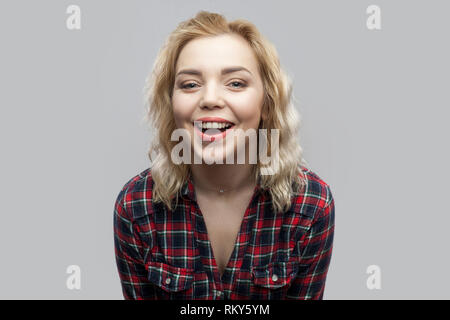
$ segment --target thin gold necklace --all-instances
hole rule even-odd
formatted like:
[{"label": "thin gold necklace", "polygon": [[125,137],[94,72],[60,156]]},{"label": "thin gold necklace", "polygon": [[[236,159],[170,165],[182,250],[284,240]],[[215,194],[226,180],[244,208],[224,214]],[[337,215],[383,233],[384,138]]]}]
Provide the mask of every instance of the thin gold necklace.
[{"label": "thin gold necklace", "polygon": [[[219,192],[220,195],[225,194],[223,193],[228,192],[232,190],[238,189],[241,187],[238,187],[230,189],[219,188],[219,190],[215,189],[208,188],[202,187],[202,189],[208,190],[210,191]],[[191,177],[191,179],[193,183],[193,179]],[[194,185],[195,187],[195,184]]]}]

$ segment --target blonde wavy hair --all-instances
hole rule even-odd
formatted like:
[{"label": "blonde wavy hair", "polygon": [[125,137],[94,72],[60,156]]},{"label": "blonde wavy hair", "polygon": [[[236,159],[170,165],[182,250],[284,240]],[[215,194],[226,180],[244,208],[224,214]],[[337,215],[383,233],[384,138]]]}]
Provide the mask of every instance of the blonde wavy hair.
[{"label": "blonde wavy hair", "polygon": [[306,164],[302,156],[303,152],[297,138],[297,134],[301,119],[292,102],[292,87],[291,80],[281,68],[277,52],[274,46],[260,34],[255,25],[246,20],[240,19],[228,22],[223,15],[206,11],[199,11],[195,17],[180,23],[174,31],[170,34],[161,48],[154,63],[152,72],[148,75],[144,89],[147,108],[144,121],[148,123],[154,137],[148,153],[151,163],[151,175],[155,183],[152,194],[153,201],[162,202],[172,211],[173,201],[190,175],[190,169],[189,164],[174,164],[170,158],[171,150],[179,141],[171,141],[171,134],[176,128],[171,100],[175,75],[175,69],[178,56],[185,45],[191,40],[202,37],[229,34],[237,34],[246,40],[256,55],[265,93],[262,112],[267,115],[266,120],[261,119],[259,129],[267,129],[268,144],[267,151],[271,156],[270,135],[270,129],[279,129],[279,164],[277,172],[272,175],[262,175],[260,161],[254,166],[253,175],[262,188],[269,191],[272,199],[272,207],[277,212],[284,212],[290,208],[293,196],[301,193],[306,183],[306,178],[300,166]]}]

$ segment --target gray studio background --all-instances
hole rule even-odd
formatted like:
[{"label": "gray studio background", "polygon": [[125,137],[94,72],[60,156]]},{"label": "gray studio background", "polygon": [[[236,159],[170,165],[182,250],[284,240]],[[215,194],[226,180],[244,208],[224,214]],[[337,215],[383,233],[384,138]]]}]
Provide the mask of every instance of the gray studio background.
[{"label": "gray studio background", "polygon": [[[0,79],[1,83],[0,106],[1,153],[0,182],[1,205],[0,242],[1,249],[0,299],[123,299],[114,257],[113,236],[113,204],[124,183],[149,166],[147,150],[151,136],[141,121],[144,111],[142,91],[145,79],[164,40],[180,21],[190,18],[201,9],[220,12],[230,19],[244,18],[253,22],[277,47],[283,66],[294,80],[294,92],[303,120],[301,139],[310,168],[332,187],[336,211],[334,251],[325,289],[324,299],[448,299],[450,283],[448,183],[450,177],[448,144],[449,90],[449,21],[450,3],[446,1],[225,1],[30,1],[4,1],[0,2]],[[366,28],[366,8],[372,4],[380,5],[382,30],[371,31]],[[66,9],[71,3],[81,7],[81,30],[70,31],[66,27]],[[68,290],[66,267],[74,264],[81,267],[81,290]],[[378,265],[381,270],[381,290],[369,290],[366,285],[368,265]]]}]

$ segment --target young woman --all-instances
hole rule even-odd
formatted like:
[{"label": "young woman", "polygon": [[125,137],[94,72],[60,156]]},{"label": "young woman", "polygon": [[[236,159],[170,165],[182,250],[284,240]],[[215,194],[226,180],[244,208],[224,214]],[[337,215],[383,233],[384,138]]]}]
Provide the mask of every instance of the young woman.
[{"label": "young woman", "polygon": [[[149,110],[147,116],[156,135],[149,153],[152,166],[128,181],[117,197],[114,213],[114,228],[116,261],[125,299],[322,299],[332,252],[334,229],[334,202],[329,186],[305,165],[297,136],[300,118],[291,101],[291,83],[281,68],[276,50],[249,21],[241,20],[227,22],[223,15],[202,11],[193,18],[179,24],[160,51],[147,84]],[[243,144],[230,133],[267,129],[266,149],[269,157],[278,156],[276,166],[269,170],[261,160],[250,162],[250,150],[261,150],[262,135],[257,135],[257,144],[245,134]],[[179,152],[179,142],[172,134],[183,129],[189,139],[182,139],[188,147]],[[245,150],[245,161],[236,161],[238,150]]]}]

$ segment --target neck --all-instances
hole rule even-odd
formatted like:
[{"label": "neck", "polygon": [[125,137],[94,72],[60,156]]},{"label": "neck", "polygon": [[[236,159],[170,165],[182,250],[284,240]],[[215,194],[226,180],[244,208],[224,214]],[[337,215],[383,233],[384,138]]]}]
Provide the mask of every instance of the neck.
[{"label": "neck", "polygon": [[219,190],[224,190],[224,194],[230,195],[231,194],[236,194],[245,189],[250,187],[254,187],[256,183],[255,179],[252,173],[253,165],[251,164],[235,164],[231,165],[223,164],[214,164],[210,165],[204,164],[193,164],[191,167],[193,181],[196,188],[202,192],[207,193],[219,193]]}]

